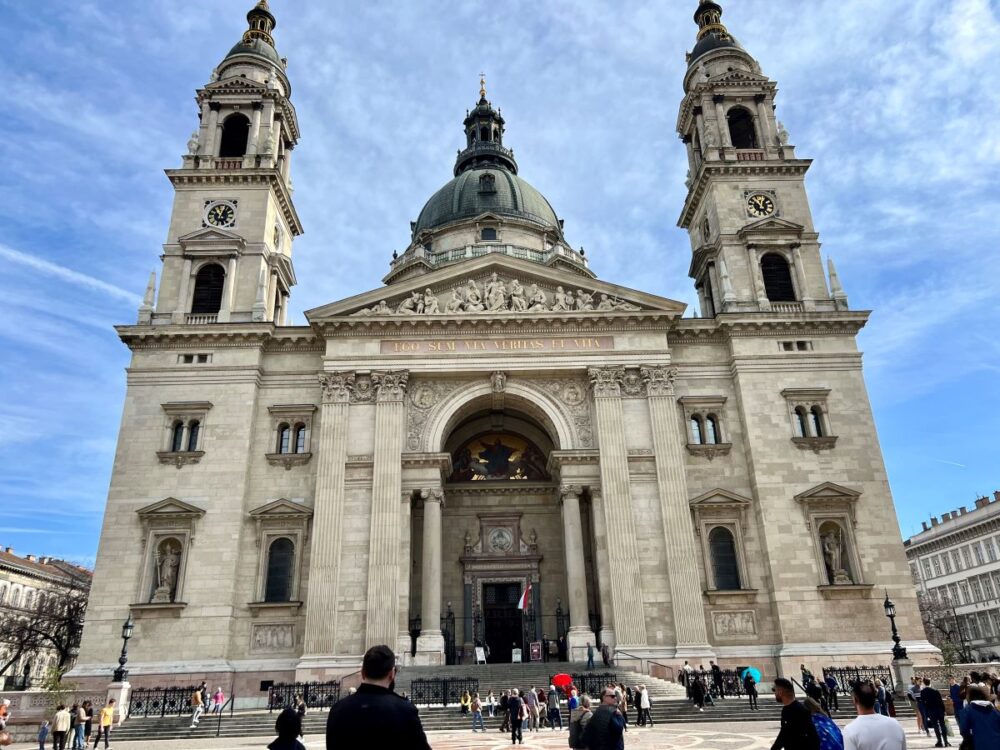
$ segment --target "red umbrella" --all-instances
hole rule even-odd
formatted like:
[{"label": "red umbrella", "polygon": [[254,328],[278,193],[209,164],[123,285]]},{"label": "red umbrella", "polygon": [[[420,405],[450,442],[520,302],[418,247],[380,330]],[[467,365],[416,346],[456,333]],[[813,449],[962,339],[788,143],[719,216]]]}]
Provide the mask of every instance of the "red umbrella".
[{"label": "red umbrella", "polygon": [[572,677],[567,674],[563,673],[552,676],[551,684],[558,688],[563,689],[568,688],[572,683]]}]

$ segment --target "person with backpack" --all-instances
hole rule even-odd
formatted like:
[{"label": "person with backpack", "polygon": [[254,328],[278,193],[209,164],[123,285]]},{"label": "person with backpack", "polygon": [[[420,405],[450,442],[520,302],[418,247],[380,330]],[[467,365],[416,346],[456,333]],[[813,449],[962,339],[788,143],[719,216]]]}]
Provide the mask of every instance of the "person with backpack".
[{"label": "person with backpack", "polygon": [[594,712],[583,729],[582,746],[588,750],[624,750],[624,742],[625,720],[618,706],[619,698],[613,687],[607,687],[602,690],[601,697],[601,704]]},{"label": "person with backpack", "polygon": [[564,729],[560,711],[560,701],[559,694],[554,685],[550,687],[547,699],[547,715],[551,730],[555,730],[557,721],[560,730]]},{"label": "person with backpack", "polygon": [[477,723],[484,734],[486,730],[482,712],[483,708],[483,705],[478,692],[477,692],[472,695],[471,702],[472,724],[473,732],[478,731],[476,730]]},{"label": "person with backpack", "polygon": [[593,714],[591,707],[591,698],[587,695],[580,696],[579,706],[571,711],[569,726],[569,737],[568,739],[570,748],[587,748],[583,743],[583,736],[586,726]]}]

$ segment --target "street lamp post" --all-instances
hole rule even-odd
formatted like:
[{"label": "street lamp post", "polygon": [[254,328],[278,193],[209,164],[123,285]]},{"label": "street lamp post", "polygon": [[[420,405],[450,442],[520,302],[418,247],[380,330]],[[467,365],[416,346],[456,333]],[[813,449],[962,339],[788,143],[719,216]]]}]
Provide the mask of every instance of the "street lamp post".
[{"label": "street lamp post", "polygon": [[890,620],[893,644],[892,653],[892,675],[895,682],[895,694],[902,696],[913,675],[913,664],[908,658],[906,649],[901,646],[901,640],[895,622],[896,611],[895,606],[889,597],[887,591],[883,605],[886,617]]},{"label": "street lamp post", "polygon": [[122,628],[122,634],[123,644],[119,660],[119,667],[113,672],[113,682],[120,683],[127,681],[128,671],[125,667],[128,659],[127,648],[128,641],[132,636],[134,628],[131,612],[130,611],[128,617]]}]

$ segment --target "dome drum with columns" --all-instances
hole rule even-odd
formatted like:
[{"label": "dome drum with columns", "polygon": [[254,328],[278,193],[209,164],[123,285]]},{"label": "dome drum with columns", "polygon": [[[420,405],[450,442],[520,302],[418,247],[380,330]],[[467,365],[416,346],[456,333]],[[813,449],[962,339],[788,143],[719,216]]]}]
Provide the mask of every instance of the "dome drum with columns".
[{"label": "dome drum with columns", "polygon": [[[775,86],[721,24],[721,5],[705,1],[695,15],[700,28],[676,124],[692,166],[679,225],[689,233],[699,309],[598,278],[583,251],[570,247],[550,203],[523,179],[505,140],[505,122],[481,88],[451,180],[428,200],[380,287],[307,311],[305,325],[289,325],[287,314],[298,222],[291,189],[290,154],[299,137],[283,62],[274,50],[274,18],[263,2],[251,11],[246,36],[199,93],[200,125],[181,168],[168,172],[177,195],[158,284],[151,280],[137,323],[116,329],[132,353],[121,429],[75,683],[101,685],[119,647],[112,634],[131,611],[138,624],[129,648],[130,680],[141,686],[225,679],[244,706],[258,705],[260,680],[309,681],[353,673],[367,647],[388,642],[405,663],[446,666],[472,662],[476,645],[488,645],[493,661],[510,660],[511,648],[562,637],[570,659],[583,659],[589,642],[659,661],[714,658],[724,666],[757,664],[768,677],[830,665],[889,661],[880,595],[888,589],[911,654],[933,657],[919,619],[855,341],[869,314],[851,309],[831,262],[825,274],[803,180],[810,161],[797,159],[774,115]],[[530,584],[529,607],[516,604]]]}]

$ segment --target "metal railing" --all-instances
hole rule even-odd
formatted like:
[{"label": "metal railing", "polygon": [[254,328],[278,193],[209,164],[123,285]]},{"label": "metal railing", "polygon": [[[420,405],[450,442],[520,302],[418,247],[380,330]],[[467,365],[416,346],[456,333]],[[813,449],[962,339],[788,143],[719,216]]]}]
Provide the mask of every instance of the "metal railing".
[{"label": "metal railing", "polygon": [[638,662],[638,671],[657,678],[671,681],[675,680],[673,667],[654,660],[638,656],[622,650],[615,650],[613,653],[613,663],[619,666],[624,666],[629,662]]},{"label": "metal railing", "polygon": [[894,682],[890,666],[864,666],[827,667],[822,670],[822,677],[825,678],[828,674],[832,674],[838,683],[837,692],[845,695],[851,693],[853,685],[860,682],[880,680],[887,691],[893,692],[894,688]]},{"label": "metal railing", "polygon": [[598,696],[604,688],[610,684],[617,685],[619,681],[617,673],[595,673],[571,674],[574,686],[580,694],[586,694],[592,696]]},{"label": "metal railing", "polygon": [[329,707],[336,703],[340,697],[340,681],[329,681],[327,682],[295,683],[281,683],[275,684],[268,688],[268,711],[280,710],[286,707],[294,707],[298,696],[302,697],[308,708]]},{"label": "metal railing", "polygon": [[129,696],[128,717],[150,717],[179,716],[191,709],[190,699],[197,687],[192,685],[184,687],[133,688]]},{"label": "metal railing", "polygon": [[409,698],[415,705],[441,705],[445,706],[458,704],[463,693],[467,691],[470,695],[479,691],[479,680],[474,678],[457,678],[453,679],[420,679],[411,681]]},{"label": "metal railing", "polygon": [[221,733],[221,725],[223,716],[228,705],[231,719],[234,711],[236,694],[234,690],[229,699],[226,701],[218,712],[216,737],[219,737]]}]

